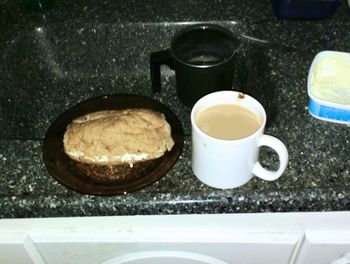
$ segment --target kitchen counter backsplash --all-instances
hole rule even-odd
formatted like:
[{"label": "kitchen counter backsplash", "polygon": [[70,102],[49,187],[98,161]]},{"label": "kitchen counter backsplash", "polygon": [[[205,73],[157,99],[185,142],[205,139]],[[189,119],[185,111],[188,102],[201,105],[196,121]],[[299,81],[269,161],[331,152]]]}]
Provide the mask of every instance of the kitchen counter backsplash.
[{"label": "kitchen counter backsplash", "polygon": [[[28,217],[160,214],[276,212],[350,210],[350,127],[316,120],[307,113],[306,77],[312,60],[318,51],[329,49],[350,52],[350,40],[346,30],[350,27],[350,11],[344,3],[331,19],[310,21],[280,20],[274,17],[271,6],[265,1],[212,1],[206,0],[157,1],[141,1],[55,1],[53,6],[42,11],[29,10],[19,1],[1,1],[0,6],[0,70],[0,218]],[[191,146],[189,108],[183,106],[176,96],[174,72],[163,66],[162,92],[152,94],[149,72],[149,56],[151,52],[168,48],[172,37],[180,28],[202,21],[220,23],[232,31],[244,44],[237,63],[239,78],[245,79],[236,88],[252,94],[267,93],[269,98],[264,98],[270,118],[266,133],[280,137],[288,147],[290,159],[286,172],[278,181],[268,182],[255,178],[244,186],[229,190],[217,190],[201,184],[192,173],[190,151]],[[57,183],[46,171],[42,158],[42,144],[45,133],[49,126],[61,113],[85,99],[113,93],[128,93],[144,95],[155,99],[167,105],[179,118],[184,129],[185,141],[183,153],[173,168],[162,178],[152,185],[136,192],[120,196],[102,197],[78,194]],[[263,148],[260,155],[264,165],[270,168],[276,167],[278,161],[268,148]]]}]

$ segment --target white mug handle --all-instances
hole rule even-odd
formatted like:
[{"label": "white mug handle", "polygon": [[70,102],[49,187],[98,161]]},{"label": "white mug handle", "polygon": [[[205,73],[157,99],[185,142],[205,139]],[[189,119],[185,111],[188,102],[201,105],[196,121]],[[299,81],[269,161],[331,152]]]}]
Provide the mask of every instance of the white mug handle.
[{"label": "white mug handle", "polygon": [[258,147],[265,146],[269,147],[275,150],[278,155],[279,159],[279,167],[277,171],[270,171],[262,167],[258,160],[257,162],[256,162],[253,168],[253,174],[260,178],[264,180],[271,181],[278,179],[283,173],[287,166],[288,160],[288,152],[286,147],[282,141],[272,136],[268,135],[263,135],[260,139],[258,143]]}]

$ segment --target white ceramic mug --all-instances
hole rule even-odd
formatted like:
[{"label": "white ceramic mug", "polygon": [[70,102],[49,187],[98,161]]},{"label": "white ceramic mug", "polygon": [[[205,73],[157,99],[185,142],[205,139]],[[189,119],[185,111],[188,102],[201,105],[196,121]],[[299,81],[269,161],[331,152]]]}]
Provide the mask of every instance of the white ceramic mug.
[{"label": "white ceramic mug", "polygon": [[[251,96],[234,91],[219,91],[207,95],[201,98],[194,106],[191,113],[192,135],[192,169],[197,178],[204,183],[215,188],[225,189],[238,187],[246,183],[255,175],[260,178],[265,180],[272,181],[278,179],[283,173],[286,168],[288,161],[288,152],[286,146],[277,138],[264,134],[264,130],[266,122],[266,114],[262,105],[255,99]],[[256,132],[244,138],[235,140],[225,140],[212,137],[205,133],[197,126],[196,121],[197,115],[208,108],[214,106],[224,104],[234,104],[245,108],[254,113],[259,120],[260,126]],[[262,167],[258,160],[259,147],[266,146],[275,150],[279,158],[279,167],[277,171],[271,171]]]}]

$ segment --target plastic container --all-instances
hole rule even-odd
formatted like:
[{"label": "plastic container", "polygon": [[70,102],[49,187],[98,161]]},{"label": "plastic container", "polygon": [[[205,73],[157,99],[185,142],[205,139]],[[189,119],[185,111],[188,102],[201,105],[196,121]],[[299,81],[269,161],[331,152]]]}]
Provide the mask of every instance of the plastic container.
[{"label": "plastic container", "polygon": [[271,0],[273,10],[276,16],[280,18],[289,19],[322,19],[331,17],[341,3],[341,0]]},{"label": "plastic container", "polygon": [[309,99],[308,108],[310,114],[314,117],[322,120],[346,124],[350,124],[350,53],[333,51],[322,51],[316,55],[311,65],[307,82],[307,87]]}]

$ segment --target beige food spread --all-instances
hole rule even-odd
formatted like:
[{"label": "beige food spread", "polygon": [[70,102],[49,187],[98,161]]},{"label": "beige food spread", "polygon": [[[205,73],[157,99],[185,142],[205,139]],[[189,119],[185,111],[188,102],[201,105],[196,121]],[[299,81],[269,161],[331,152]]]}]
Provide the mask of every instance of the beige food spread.
[{"label": "beige food spread", "polygon": [[311,80],[311,94],[319,99],[342,104],[350,105],[350,54],[341,52],[329,52],[324,56],[320,58],[312,69]]},{"label": "beige food spread", "polygon": [[86,163],[102,165],[117,165],[125,162],[131,164],[136,161],[155,159],[163,155],[166,151],[170,151],[174,144],[171,134],[171,128],[165,119],[164,115],[147,109],[128,109],[126,110],[119,110],[101,111],[85,115],[75,119],[68,126],[64,136],[64,150],[72,159]]}]

